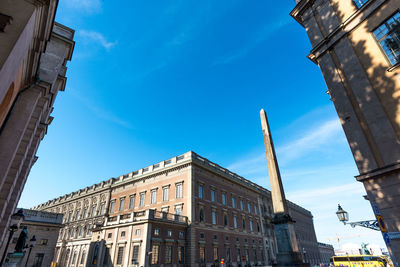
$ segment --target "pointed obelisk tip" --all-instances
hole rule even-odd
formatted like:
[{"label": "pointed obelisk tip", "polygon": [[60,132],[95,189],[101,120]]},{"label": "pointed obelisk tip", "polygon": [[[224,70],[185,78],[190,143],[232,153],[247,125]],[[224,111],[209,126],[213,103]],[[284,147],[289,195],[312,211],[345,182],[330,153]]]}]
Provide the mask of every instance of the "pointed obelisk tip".
[{"label": "pointed obelisk tip", "polygon": [[261,114],[265,113],[264,109],[261,109],[260,111],[260,115]]}]

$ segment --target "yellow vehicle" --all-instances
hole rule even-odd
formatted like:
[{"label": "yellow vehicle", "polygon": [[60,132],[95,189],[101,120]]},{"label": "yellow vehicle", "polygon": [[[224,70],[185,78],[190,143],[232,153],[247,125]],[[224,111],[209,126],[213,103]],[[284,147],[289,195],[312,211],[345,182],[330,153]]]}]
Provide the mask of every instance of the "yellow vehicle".
[{"label": "yellow vehicle", "polygon": [[334,266],[341,267],[389,267],[390,265],[388,259],[382,258],[384,257],[369,255],[347,255],[345,256],[333,256],[332,259]]}]

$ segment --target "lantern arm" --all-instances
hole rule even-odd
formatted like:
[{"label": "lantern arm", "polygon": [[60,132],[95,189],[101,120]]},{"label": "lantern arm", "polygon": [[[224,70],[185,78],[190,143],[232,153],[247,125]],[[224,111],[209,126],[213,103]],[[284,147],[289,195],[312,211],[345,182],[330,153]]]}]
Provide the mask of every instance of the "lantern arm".
[{"label": "lantern arm", "polygon": [[348,224],[352,227],[360,226],[366,228],[372,229],[373,230],[380,231],[380,228],[377,220],[368,220],[366,221],[351,222],[345,223],[343,224]]}]

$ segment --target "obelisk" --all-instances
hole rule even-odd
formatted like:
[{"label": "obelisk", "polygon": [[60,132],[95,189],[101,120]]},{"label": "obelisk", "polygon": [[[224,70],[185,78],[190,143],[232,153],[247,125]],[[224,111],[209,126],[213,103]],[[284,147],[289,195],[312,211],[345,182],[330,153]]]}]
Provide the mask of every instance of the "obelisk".
[{"label": "obelisk", "polygon": [[271,189],[272,200],[274,215],[273,222],[278,251],[277,254],[277,262],[276,266],[298,266],[302,264],[302,257],[299,251],[294,228],[294,223],[289,214],[278,164],[266,113],[262,108],[260,113],[263,135],[266,155]]}]

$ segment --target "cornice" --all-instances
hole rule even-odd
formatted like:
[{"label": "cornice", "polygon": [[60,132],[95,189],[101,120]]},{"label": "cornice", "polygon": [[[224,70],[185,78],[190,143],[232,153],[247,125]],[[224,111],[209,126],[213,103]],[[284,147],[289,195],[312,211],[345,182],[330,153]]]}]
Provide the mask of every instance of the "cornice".
[{"label": "cornice", "polygon": [[297,3],[295,7],[289,14],[300,24],[304,27],[304,25],[301,17],[306,9],[310,6],[316,1],[314,0],[301,0],[301,1]]}]

